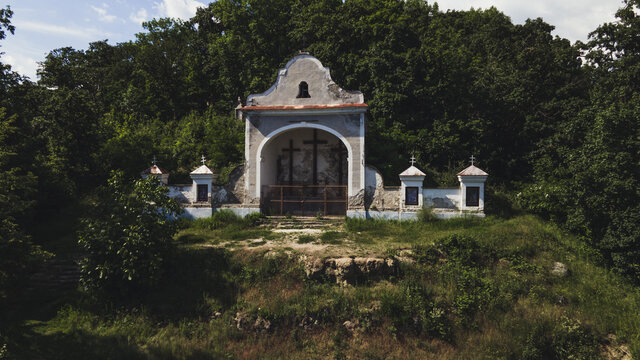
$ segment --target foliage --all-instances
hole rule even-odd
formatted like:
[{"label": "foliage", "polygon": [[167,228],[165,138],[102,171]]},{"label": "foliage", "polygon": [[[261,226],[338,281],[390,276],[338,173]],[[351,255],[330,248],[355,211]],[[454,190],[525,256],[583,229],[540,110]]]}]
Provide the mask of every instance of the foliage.
[{"label": "foliage", "polygon": [[591,41],[583,46],[587,61],[584,70],[593,86],[589,89],[589,104],[579,109],[563,123],[556,133],[547,140],[536,163],[535,183],[528,185],[520,195],[521,203],[530,210],[563,224],[569,229],[583,236],[589,245],[601,250],[616,270],[638,281],[638,261],[637,250],[640,245],[640,237],[632,224],[637,222],[640,206],[637,200],[640,196],[640,167],[636,159],[640,156],[640,123],[637,119],[640,112],[640,88],[634,79],[640,68],[640,56],[635,36],[640,30],[636,13],[639,3],[635,0],[627,0],[616,14],[620,21],[602,25],[591,34]]},{"label": "foliage", "polygon": [[86,288],[117,299],[143,293],[147,289],[156,285],[164,270],[165,263],[172,251],[172,237],[177,228],[172,219],[182,211],[177,202],[166,195],[167,189],[161,186],[156,178],[151,176],[144,180],[127,181],[122,172],[113,172],[105,187],[100,189],[98,201],[90,217],[84,220],[84,227],[79,234],[79,243],[84,250],[86,255],[82,263],[82,282]]},{"label": "foliage", "polygon": [[[640,293],[620,276],[594,264],[582,251],[580,240],[533,216],[519,216],[485,223],[449,223],[447,227],[434,228],[432,223],[400,222],[392,225],[415,231],[419,229],[434,233],[436,241],[418,240],[413,254],[433,252],[435,258],[417,256],[417,263],[403,263],[397,276],[363,282],[353,286],[341,286],[331,281],[307,279],[299,257],[289,249],[259,250],[246,249],[229,251],[221,248],[184,245],[174,249],[161,283],[150,291],[139,306],[124,308],[98,306],[74,292],[64,299],[55,299],[55,312],[27,322],[24,339],[12,332],[5,337],[8,353],[18,358],[85,358],[106,357],[119,358],[156,357],[171,358],[260,356],[264,357],[303,358],[311,353],[321,357],[337,355],[356,358],[364,354],[373,357],[560,359],[599,359],[608,334],[616,334],[618,344],[626,344],[634,357],[640,349]],[[567,278],[556,278],[548,274],[553,261],[563,261],[572,271]],[[376,242],[407,248],[396,242],[375,238]],[[271,322],[268,330],[255,328],[262,320]],[[364,247],[363,251],[375,253],[377,248],[373,244]],[[345,320],[357,325],[353,331],[345,329]],[[45,311],[46,306],[36,306],[31,311]],[[38,297],[34,304],[47,303]]]},{"label": "foliage", "polygon": [[[15,155],[15,149],[8,140],[15,134],[16,129],[13,125],[16,116],[6,117],[5,108],[0,108],[0,303],[15,295],[24,284],[32,270],[49,255],[39,247],[32,244],[29,237],[23,230],[20,225],[28,222],[33,209],[34,201],[32,200],[35,189],[36,179],[34,175],[12,166]],[[0,316],[5,316],[3,311]]]},{"label": "foliage", "polygon": [[7,8],[0,9],[0,40],[6,38],[5,30],[13,34],[15,30],[15,27],[11,24],[10,20],[13,15],[13,11],[11,10],[10,6],[5,7]]},{"label": "foliage", "polygon": [[252,227],[258,225],[263,220],[264,216],[260,213],[252,213],[243,218],[243,217],[237,215],[230,210],[223,209],[215,212],[211,217],[205,218],[194,219],[189,226],[196,229],[203,229],[212,230],[221,229],[233,225],[237,225],[243,227]]},{"label": "foliage", "polygon": [[[275,70],[301,49],[307,49],[331,69],[334,80],[344,88],[362,90],[369,106],[366,158],[383,172],[388,184],[397,182],[397,173],[407,165],[403,154],[415,153],[419,166],[428,170],[428,183],[447,186],[472,152],[480,159],[479,164],[492,175],[493,187],[502,191],[487,193],[487,211],[504,217],[513,216],[510,193],[520,189],[519,206],[564,224],[603,254],[618,271],[636,277],[633,249],[639,239],[624,228],[638,213],[638,153],[638,62],[636,0],[627,0],[617,14],[620,21],[597,27],[587,45],[552,36],[553,26],[535,18],[516,25],[497,9],[442,12],[437,5],[417,0],[406,1],[328,0],[298,1],[288,0],[240,1],[220,0],[201,8],[191,20],[152,19],[132,41],[112,45],[105,41],[91,42],[85,51],[67,47],[51,50],[42,65],[38,84],[22,78],[5,65],[0,66],[0,105],[15,116],[16,136],[8,140],[15,149],[12,167],[38,177],[34,192],[25,199],[37,202],[37,216],[45,216],[101,183],[111,169],[122,169],[128,177],[137,175],[154,155],[178,178],[184,178],[204,154],[210,165],[226,174],[243,161],[243,123],[230,115],[239,98],[265,90],[273,83]],[[9,21],[14,12],[8,7],[0,13],[1,38],[15,30]]]}]

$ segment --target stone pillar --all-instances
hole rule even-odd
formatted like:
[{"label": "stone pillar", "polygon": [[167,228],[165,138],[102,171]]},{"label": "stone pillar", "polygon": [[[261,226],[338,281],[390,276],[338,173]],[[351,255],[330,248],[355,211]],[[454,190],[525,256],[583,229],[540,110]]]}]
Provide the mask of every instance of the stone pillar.
[{"label": "stone pillar", "polygon": [[478,168],[472,165],[458,174],[458,179],[460,183],[460,210],[465,211],[470,211],[483,213],[485,204],[484,193],[485,182],[487,179],[489,174]]},{"label": "stone pillar", "polygon": [[[401,196],[400,207],[402,209],[414,209],[416,210],[422,208],[423,204],[423,182],[426,174],[413,165],[399,175],[401,183],[401,191],[400,198]],[[413,197],[417,197],[417,200]]]},{"label": "stone pillar", "polygon": [[199,202],[198,197],[199,192],[198,190],[200,186],[206,186],[206,202],[211,202],[212,186],[216,179],[218,174],[214,172],[205,165],[204,164],[190,173],[190,176],[192,180],[192,202]]}]

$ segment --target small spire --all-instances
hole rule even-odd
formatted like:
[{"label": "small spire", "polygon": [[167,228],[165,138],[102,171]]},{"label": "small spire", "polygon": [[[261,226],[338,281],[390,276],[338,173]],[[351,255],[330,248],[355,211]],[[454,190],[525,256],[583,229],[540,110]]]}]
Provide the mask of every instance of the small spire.
[{"label": "small spire", "polygon": [[205,158],[205,157],[203,154],[201,157],[201,161],[204,166],[206,161]]},{"label": "small spire", "polygon": [[416,156],[412,155],[410,161],[412,167],[415,163],[416,162],[415,157]]},{"label": "small spire", "polygon": [[155,155],[154,155],[152,163],[154,166],[157,165],[157,160]]},{"label": "small spire", "polygon": [[241,108],[243,106],[242,104],[242,100],[240,96],[238,96],[237,103],[237,108]]},{"label": "small spire", "polygon": [[471,160],[471,164],[473,167],[474,163],[475,159],[476,159],[474,155],[471,155],[470,160]]}]

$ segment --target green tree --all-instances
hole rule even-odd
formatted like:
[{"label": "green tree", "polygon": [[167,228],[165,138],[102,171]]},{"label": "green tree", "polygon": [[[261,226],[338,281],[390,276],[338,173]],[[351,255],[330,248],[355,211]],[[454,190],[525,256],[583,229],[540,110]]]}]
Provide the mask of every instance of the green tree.
[{"label": "green tree", "polygon": [[161,186],[155,177],[127,182],[122,172],[113,172],[106,186],[100,189],[97,203],[91,216],[83,221],[84,226],[79,235],[79,243],[86,253],[82,266],[82,281],[86,289],[119,300],[128,300],[155,285],[162,276],[165,262],[170,255],[173,246],[172,237],[177,229],[172,219],[182,211],[177,202],[166,195],[167,188]]},{"label": "green tree", "polygon": [[31,270],[43,259],[44,253],[30,242],[29,238],[18,225],[19,220],[24,222],[33,208],[36,178],[33,174],[23,171],[19,168],[9,166],[10,158],[15,155],[10,146],[7,146],[7,139],[11,137],[15,131],[12,122],[15,116],[7,118],[4,108],[0,108],[0,304],[9,296],[14,294],[24,283]]},{"label": "green tree", "polygon": [[545,216],[550,216],[571,230],[583,236],[588,243],[601,250],[615,270],[627,274],[640,283],[640,234],[637,230],[637,222],[640,215],[640,162],[640,86],[637,80],[640,69],[640,48],[637,37],[640,32],[640,23],[636,14],[640,1],[628,0],[616,15],[619,21],[602,25],[592,33],[589,43],[583,45],[587,60],[585,71],[591,84],[588,102],[560,125],[548,141],[537,163],[535,173],[535,184],[528,187],[523,194],[523,202],[531,209]]}]

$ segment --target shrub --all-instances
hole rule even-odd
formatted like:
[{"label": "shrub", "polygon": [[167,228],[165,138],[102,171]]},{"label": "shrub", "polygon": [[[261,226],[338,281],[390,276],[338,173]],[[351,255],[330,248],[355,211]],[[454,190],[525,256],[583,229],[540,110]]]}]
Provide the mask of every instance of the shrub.
[{"label": "shrub", "polygon": [[90,217],[83,220],[83,228],[79,234],[79,243],[86,252],[86,256],[82,262],[82,282],[86,289],[100,291],[115,297],[132,295],[137,291],[141,292],[155,285],[162,275],[165,259],[171,255],[173,244],[172,237],[176,230],[176,224],[171,219],[182,211],[177,202],[166,195],[168,190],[160,185],[155,177],[129,182],[125,181],[123,172],[113,172],[106,186],[98,190],[99,200]]},{"label": "shrub", "polygon": [[243,218],[243,217],[237,215],[230,210],[218,210],[210,218],[202,218],[193,220],[191,227],[199,229],[214,230],[225,228],[231,225],[236,225],[240,227],[252,227],[258,225],[265,217],[263,214],[256,212],[250,214]]},{"label": "shrub", "polygon": [[440,239],[435,242],[435,246],[444,252],[450,261],[456,261],[463,264],[477,266],[485,263],[492,258],[495,257],[492,250],[480,245],[480,243],[474,239],[470,237],[455,234]]},{"label": "shrub", "polygon": [[249,226],[254,226],[258,225],[263,221],[266,219],[266,215],[259,212],[253,212],[248,215],[244,218],[244,222]]},{"label": "shrub", "polygon": [[527,334],[524,342],[524,346],[520,358],[525,359],[601,359],[597,339],[589,329],[585,327],[577,320],[562,316],[556,324],[546,320],[537,322],[529,326],[531,330]]},{"label": "shrub", "polygon": [[411,329],[418,333],[423,333],[446,340],[450,338],[451,329],[446,312],[447,307],[436,303],[433,299],[430,289],[426,288],[413,278],[409,278],[401,283],[401,292],[387,292],[383,293],[381,301],[381,310],[384,315],[390,318],[392,325],[390,328],[392,333],[402,330],[406,331]]}]

